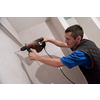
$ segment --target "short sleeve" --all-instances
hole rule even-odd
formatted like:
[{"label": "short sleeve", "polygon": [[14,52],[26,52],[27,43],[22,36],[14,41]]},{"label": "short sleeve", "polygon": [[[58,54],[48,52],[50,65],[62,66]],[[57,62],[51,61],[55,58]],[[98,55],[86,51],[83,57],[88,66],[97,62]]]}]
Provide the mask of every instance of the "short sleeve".
[{"label": "short sleeve", "polygon": [[[72,68],[78,65],[83,65],[85,67],[89,67],[87,66],[91,67],[91,61],[89,57],[83,52],[79,50],[75,50],[72,54],[64,57],[60,58],[61,62],[66,66],[71,69]],[[86,66],[87,62],[89,62],[88,65],[87,64]]]}]

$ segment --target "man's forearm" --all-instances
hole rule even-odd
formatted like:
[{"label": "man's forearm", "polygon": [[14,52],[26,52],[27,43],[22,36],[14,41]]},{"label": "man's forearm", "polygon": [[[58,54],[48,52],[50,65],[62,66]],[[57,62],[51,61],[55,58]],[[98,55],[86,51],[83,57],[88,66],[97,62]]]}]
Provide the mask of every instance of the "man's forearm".
[{"label": "man's forearm", "polygon": [[36,57],[36,61],[37,60],[45,64],[55,67],[60,67],[65,65],[59,60],[61,59],[49,58],[48,58],[40,56],[37,55]]},{"label": "man's forearm", "polygon": [[56,46],[63,47],[67,47],[67,44],[63,42],[56,40],[52,39],[49,39],[48,42],[50,42],[56,45]]}]

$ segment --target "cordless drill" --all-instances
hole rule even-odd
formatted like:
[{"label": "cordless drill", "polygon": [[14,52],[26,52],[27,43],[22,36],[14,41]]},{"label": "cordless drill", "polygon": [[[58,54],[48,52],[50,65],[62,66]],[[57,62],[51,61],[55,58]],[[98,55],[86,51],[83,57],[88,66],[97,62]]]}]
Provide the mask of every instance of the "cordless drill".
[{"label": "cordless drill", "polygon": [[40,53],[38,52],[42,51],[43,48],[45,48],[46,44],[44,41],[42,44],[39,42],[43,41],[43,38],[38,38],[40,39],[35,39],[37,40],[30,42],[32,43],[26,44],[25,42],[25,46],[21,47],[19,51],[15,52],[15,54],[20,51],[24,51],[27,50],[30,54],[31,50],[30,51],[31,48],[36,50],[36,52]]}]

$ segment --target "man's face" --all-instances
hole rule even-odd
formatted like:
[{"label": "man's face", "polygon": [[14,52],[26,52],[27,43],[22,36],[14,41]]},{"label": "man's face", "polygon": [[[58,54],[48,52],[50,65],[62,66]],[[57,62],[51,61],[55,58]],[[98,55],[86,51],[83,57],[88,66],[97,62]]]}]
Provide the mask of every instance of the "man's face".
[{"label": "man's face", "polygon": [[78,36],[75,40],[71,35],[71,32],[67,32],[69,33],[65,33],[65,44],[66,42],[69,48],[76,47],[79,43],[80,42],[78,38]]}]

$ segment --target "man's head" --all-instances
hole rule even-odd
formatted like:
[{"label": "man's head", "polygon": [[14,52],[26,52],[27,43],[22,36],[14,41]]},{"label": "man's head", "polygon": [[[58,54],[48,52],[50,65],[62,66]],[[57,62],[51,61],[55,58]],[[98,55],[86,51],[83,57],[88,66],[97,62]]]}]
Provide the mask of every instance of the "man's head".
[{"label": "man's head", "polygon": [[74,25],[69,27],[65,30],[65,36],[66,40],[65,41],[67,44],[69,48],[75,47],[79,44],[83,37],[84,32],[83,31],[82,27],[78,25]]}]

